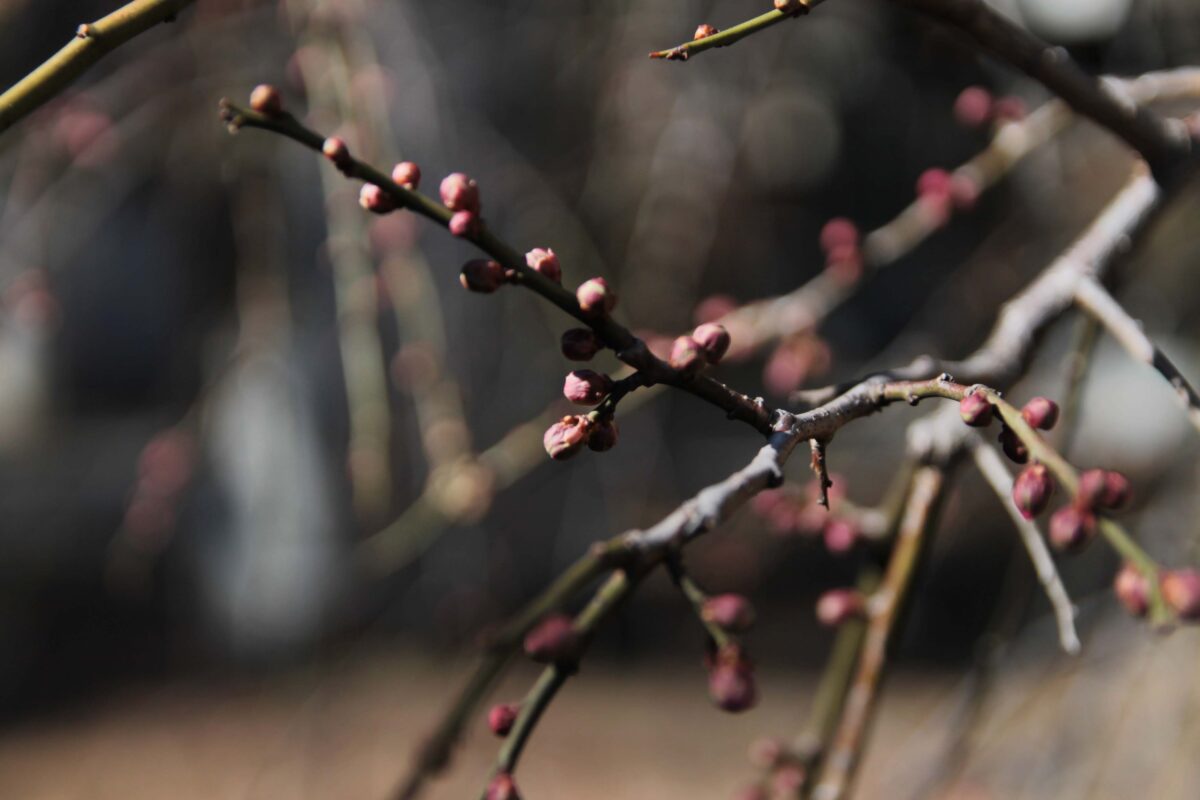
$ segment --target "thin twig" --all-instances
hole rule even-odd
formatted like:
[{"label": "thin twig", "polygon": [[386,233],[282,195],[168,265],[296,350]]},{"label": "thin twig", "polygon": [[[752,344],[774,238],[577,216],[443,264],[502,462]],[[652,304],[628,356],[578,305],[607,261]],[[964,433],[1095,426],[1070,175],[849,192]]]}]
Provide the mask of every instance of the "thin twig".
[{"label": "thin twig", "polygon": [[813,8],[821,4],[825,0],[799,0],[797,10],[790,11],[772,10],[714,34],[687,42],[665,50],[654,51],[649,54],[649,58],[686,61],[691,55],[710,49],[730,45],[741,39],[794,17],[805,15]]}]

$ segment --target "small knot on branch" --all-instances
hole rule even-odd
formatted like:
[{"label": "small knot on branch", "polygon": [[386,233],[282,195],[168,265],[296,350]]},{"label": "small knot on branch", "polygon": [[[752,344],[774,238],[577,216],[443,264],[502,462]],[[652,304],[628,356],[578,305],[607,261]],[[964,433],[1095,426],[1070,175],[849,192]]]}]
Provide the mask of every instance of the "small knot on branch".
[{"label": "small knot on branch", "polygon": [[83,39],[89,39],[96,38],[97,34],[95,27],[87,22],[78,26],[76,33],[76,38]]}]

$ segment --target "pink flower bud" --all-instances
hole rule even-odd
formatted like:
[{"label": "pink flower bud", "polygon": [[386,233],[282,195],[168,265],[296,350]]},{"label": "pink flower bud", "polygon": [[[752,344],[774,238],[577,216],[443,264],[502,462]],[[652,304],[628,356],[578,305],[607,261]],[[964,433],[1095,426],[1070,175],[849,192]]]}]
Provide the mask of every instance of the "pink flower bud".
[{"label": "pink flower bud", "polygon": [[404,161],[396,164],[393,168],[391,175],[393,181],[399,185],[411,190],[415,190],[419,187],[421,176],[420,168],[414,162]]},{"label": "pink flower bud", "polygon": [[589,369],[582,369],[569,372],[564,381],[563,393],[568,400],[574,403],[582,405],[595,405],[611,392],[613,383],[609,376],[595,372]]},{"label": "pink flower bud", "polygon": [[282,113],[283,109],[281,94],[276,87],[268,84],[260,84],[254,88],[250,96],[250,105],[253,110],[267,116],[276,116]]},{"label": "pink flower bud", "polygon": [[733,592],[714,596],[705,601],[701,610],[701,615],[704,620],[730,632],[737,633],[745,632],[751,628],[755,619],[755,612],[753,607],[744,596]]},{"label": "pink flower bud", "polygon": [[478,217],[477,213],[470,211],[457,211],[452,215],[448,225],[449,232],[454,236],[459,237],[464,237],[472,235],[476,233],[478,229]]},{"label": "pink flower bud", "polygon": [[731,338],[727,330],[721,325],[714,323],[706,323],[697,327],[693,332],[691,337],[699,346],[706,361],[710,364],[717,364],[728,350],[731,342]]},{"label": "pink flower bud", "polygon": [[1031,519],[1041,513],[1046,507],[1053,492],[1054,484],[1047,468],[1043,464],[1035,463],[1020,472],[1013,484],[1012,495],[1015,505],[1025,519]]},{"label": "pink flower bud", "polygon": [[930,168],[921,173],[916,184],[916,191],[919,196],[927,196],[931,195],[942,196],[949,196],[951,189],[951,175],[945,169],[937,168]]},{"label": "pink flower bud", "polygon": [[564,332],[561,339],[561,347],[563,355],[567,358],[574,361],[588,361],[604,347],[599,339],[590,329],[576,328]]},{"label": "pink flower bud", "polygon": [[830,520],[822,529],[822,535],[826,550],[835,555],[841,555],[850,551],[858,539],[858,528],[848,520],[839,518]]},{"label": "pink flower bud", "polygon": [[618,440],[619,430],[615,421],[611,418],[603,418],[594,423],[586,444],[590,449],[597,452],[604,452],[614,447]]},{"label": "pink flower bud", "polygon": [[982,393],[974,392],[963,397],[960,403],[960,416],[966,425],[974,427],[985,427],[993,420],[993,406]]},{"label": "pink flower bud", "polygon": [[1075,551],[1082,548],[1093,539],[1096,533],[1096,518],[1090,511],[1080,509],[1072,504],[1059,509],[1050,517],[1048,536],[1051,546],[1062,552]]},{"label": "pink flower bud", "polygon": [[576,294],[577,300],[584,314],[595,315],[609,313],[616,305],[616,295],[609,287],[607,281],[603,278],[597,277],[586,281],[578,287]]},{"label": "pink flower bud", "polygon": [[992,94],[986,89],[979,86],[969,86],[960,93],[954,102],[954,115],[958,123],[968,128],[978,128],[988,121],[992,113]]},{"label": "pink flower bud", "polygon": [[816,607],[816,617],[821,624],[830,627],[836,627],[853,618],[861,616],[865,611],[865,599],[859,591],[846,588],[827,590],[819,597]]},{"label": "pink flower bud", "polygon": [[498,736],[506,736],[510,731],[519,713],[520,705],[509,703],[503,703],[492,706],[487,715],[488,726],[491,731]]},{"label": "pink flower bud", "polygon": [[1123,606],[1135,617],[1142,617],[1148,614],[1150,590],[1149,582],[1139,569],[1132,564],[1126,562],[1117,573],[1114,580],[1114,592]]},{"label": "pink flower bud", "polygon": [[996,99],[993,105],[993,116],[999,121],[1019,121],[1025,118],[1027,114],[1027,107],[1024,101],[1018,97],[1012,96],[1007,96]]},{"label": "pink flower bud", "polygon": [[775,10],[785,13],[794,13],[802,11],[805,7],[804,3],[800,0],[774,0],[774,6]]},{"label": "pink flower bud", "polygon": [[717,706],[723,710],[735,713],[750,709],[757,702],[757,694],[752,665],[739,646],[727,645],[717,653],[714,664],[710,670],[708,684],[710,697]]},{"label": "pink flower bud", "polygon": [[1027,462],[1029,457],[1028,449],[1012,429],[1005,426],[999,435],[998,440],[1006,456],[1015,463],[1019,464],[1023,464]]},{"label": "pink flower bud", "polygon": [[471,291],[483,293],[493,293],[505,283],[505,272],[503,268],[498,262],[487,259],[474,259],[466,263],[463,267],[460,274],[460,282],[463,287]]},{"label": "pink flower bud", "polygon": [[583,416],[568,416],[550,426],[545,433],[543,441],[544,447],[552,459],[559,460],[564,460],[573,456],[580,451],[589,438],[591,431],[591,423]]},{"label": "pink flower bud", "polygon": [[704,353],[699,344],[692,337],[684,335],[675,339],[672,348],[669,360],[671,367],[681,372],[688,373],[696,373],[703,365],[705,360]]},{"label": "pink flower bud", "polygon": [[396,204],[391,195],[375,184],[366,183],[361,187],[359,198],[359,205],[366,210],[378,214],[384,214],[395,210]]},{"label": "pink flower bud", "polygon": [[478,214],[480,210],[480,200],[478,187],[475,181],[462,173],[453,173],[442,180],[440,187],[440,195],[445,206],[453,211],[467,211]]},{"label": "pink flower bud", "polygon": [[526,262],[529,267],[555,283],[561,283],[561,266],[558,258],[552,249],[534,248],[526,254]]},{"label": "pink flower bud", "polygon": [[822,228],[819,235],[819,243],[822,250],[827,254],[840,247],[850,247],[857,248],[859,243],[859,231],[854,222],[844,217],[837,217],[828,220]]},{"label": "pink flower bud", "polygon": [[1193,568],[1167,570],[1160,579],[1160,589],[1167,605],[1183,620],[1192,621],[1200,619],[1200,571]]},{"label": "pink flower bud", "polygon": [[1089,509],[1118,510],[1122,508],[1130,501],[1131,489],[1128,481],[1121,473],[1099,469],[1086,470],[1080,477],[1076,501],[1083,507]]},{"label": "pink flower bud", "polygon": [[322,153],[329,160],[340,170],[344,172],[349,168],[351,160],[350,152],[344,140],[339,137],[334,136],[324,140],[322,147]]},{"label": "pink flower bud", "polygon": [[771,779],[772,789],[776,796],[792,798],[798,796],[799,790],[803,787],[806,775],[802,766],[794,763],[780,765],[774,772]]},{"label": "pink flower bud", "polygon": [[520,795],[511,774],[505,772],[496,774],[489,783],[486,794],[485,800],[521,800]]},{"label": "pink flower bud", "polygon": [[719,32],[719,29],[709,24],[705,23],[698,26],[694,33],[693,40],[700,40],[713,35]]},{"label": "pink flower bud", "polygon": [[1044,397],[1035,397],[1026,403],[1021,410],[1022,417],[1032,428],[1043,430],[1051,430],[1057,422],[1059,415],[1059,406],[1053,401]]},{"label": "pink flower bud", "polygon": [[525,652],[534,661],[540,663],[549,663],[572,659],[577,653],[581,643],[580,636],[569,617],[562,614],[555,614],[545,618],[526,634],[524,641]]}]

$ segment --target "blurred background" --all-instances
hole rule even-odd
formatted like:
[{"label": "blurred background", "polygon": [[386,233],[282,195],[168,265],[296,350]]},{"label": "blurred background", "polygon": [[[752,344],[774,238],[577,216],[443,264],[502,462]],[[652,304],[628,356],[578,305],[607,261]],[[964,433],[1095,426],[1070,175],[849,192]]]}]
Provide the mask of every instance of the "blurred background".
[{"label": "blurred background", "polygon": [[[916,178],[929,167],[953,168],[987,146],[992,130],[961,125],[953,106],[965,86],[983,85],[1021,114],[1046,100],[1040,88],[974,53],[952,35],[880,0],[845,0],[684,64],[648,60],[645,53],[687,40],[700,21],[726,27],[764,10],[749,0],[596,3],[373,0],[202,1],[120,49],[52,103],[0,139],[0,797],[384,798],[469,667],[479,638],[598,539],[655,521],[685,498],[749,461],[761,440],[687,394],[665,392],[622,405],[618,447],[554,464],[541,451],[541,431],[557,414],[565,362],[557,343],[569,320],[528,293],[466,294],[456,279],[472,248],[406,213],[372,218],[357,206],[357,189],[310,151],[254,130],[230,137],[216,116],[221,96],[243,101],[256,83],[279,85],[288,108],[378,166],[416,160],[429,193],[452,170],[479,180],[487,222],[517,248],[553,247],[569,285],[603,274],[622,296],[616,317],[635,330],[674,336],[719,309],[792,291],[824,269],[817,233],[835,215],[875,229],[912,202]],[[1123,616],[1108,590],[1116,559],[1101,545],[1060,563],[1080,613],[1083,655],[1061,654],[1048,609],[1003,507],[972,468],[959,469],[916,589],[860,780],[860,797],[1193,797],[1200,774],[1196,634],[1184,629],[1165,639]],[[737,718],[719,713],[706,698],[702,631],[669,580],[652,578],[610,624],[531,742],[520,780],[527,797],[725,797],[755,774],[745,750],[758,735],[789,736],[799,728],[832,637],[813,621],[813,600],[880,554],[863,542],[846,554],[747,510],[688,552],[689,568],[704,587],[749,595],[760,615],[748,642],[762,676],[761,706]],[[716,373],[733,386],[781,405],[793,389],[823,385],[926,354],[961,357],[981,342],[1000,304],[1063,249],[1125,180],[1132,162],[1118,142],[1081,122],[1034,150],[974,205],[857,290],[818,325],[803,325]],[[1196,563],[1197,439],[1161,378],[1102,339],[1093,358],[1068,458],[1127,472],[1138,492],[1127,524],[1162,563]],[[1130,75],[1200,63],[1200,7],[1188,0],[1022,0],[999,5],[1042,37],[1065,45],[1090,72]],[[1197,199],[1186,195],[1121,269],[1119,295],[1186,375],[1200,376]],[[10,86],[116,1],[8,0],[0,6],[0,82]],[[843,430],[829,452],[839,489],[857,507],[878,504],[903,457],[905,424],[928,410],[895,408]],[[1014,398],[1062,395],[1076,322],[1070,316],[1051,330]],[[476,793],[496,745],[480,721],[434,799]],[[534,671],[518,667],[496,697],[519,698]],[[810,477],[798,457],[789,474],[798,493]]]}]

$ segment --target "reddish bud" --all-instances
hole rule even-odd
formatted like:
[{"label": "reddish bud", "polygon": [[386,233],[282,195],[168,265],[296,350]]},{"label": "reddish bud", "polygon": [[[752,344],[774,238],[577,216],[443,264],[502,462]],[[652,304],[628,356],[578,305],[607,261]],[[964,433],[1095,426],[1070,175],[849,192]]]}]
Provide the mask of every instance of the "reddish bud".
[{"label": "reddish bud", "polygon": [[726,593],[709,598],[703,605],[701,615],[704,620],[730,632],[739,633],[749,630],[753,625],[755,618],[754,608],[744,596],[734,593]]},{"label": "reddish bud", "polygon": [[693,373],[697,371],[704,365],[705,355],[699,343],[691,337],[684,335],[675,339],[672,348],[669,360],[671,367],[684,373]]},{"label": "reddish bud", "polygon": [[520,795],[511,774],[505,772],[496,774],[489,783],[485,797],[485,800],[521,800]]},{"label": "reddish bud", "polygon": [[409,161],[405,161],[396,164],[393,168],[391,175],[393,181],[398,184],[410,190],[416,190],[419,185],[421,177],[421,172],[419,167],[414,163]]},{"label": "reddish bud", "polygon": [[827,221],[820,231],[819,238],[820,247],[827,254],[840,247],[852,247],[857,248],[859,243],[859,231],[854,222],[844,217],[836,217]]},{"label": "reddish bud", "polygon": [[739,304],[731,295],[717,294],[708,297],[698,303],[693,312],[693,319],[698,324],[714,322],[737,309]]},{"label": "reddish bud", "polygon": [[563,390],[564,396],[571,402],[582,405],[595,405],[611,392],[613,383],[609,376],[595,372],[589,369],[571,371],[565,378]]},{"label": "reddish bud", "polygon": [[448,229],[453,236],[462,237],[472,235],[478,230],[478,216],[475,212],[467,211],[458,211],[453,214],[448,224]]},{"label": "reddish bud", "polygon": [[1029,457],[1028,449],[1012,429],[1005,426],[999,435],[998,440],[1006,456],[1015,463],[1019,464],[1023,464],[1027,462]]},{"label": "reddish bud", "polygon": [[1094,538],[1096,531],[1096,520],[1094,515],[1089,511],[1070,505],[1059,509],[1051,516],[1048,531],[1048,538],[1052,547],[1063,552],[1079,550]]},{"label": "reddish bud", "polygon": [[602,418],[592,425],[592,429],[587,441],[588,448],[597,452],[604,452],[615,446],[619,437],[619,429],[615,421],[610,418]]},{"label": "reddish bud", "polygon": [[588,361],[603,348],[601,341],[590,329],[576,328],[564,332],[561,339],[561,347],[563,355],[567,358],[574,361]]},{"label": "reddish bud", "polygon": [[1023,100],[1014,96],[1007,96],[996,99],[993,105],[993,116],[999,121],[1019,121],[1025,118],[1027,114],[1027,106]]},{"label": "reddish bud", "polygon": [[963,397],[960,403],[960,415],[964,423],[973,427],[985,427],[993,420],[993,406],[982,393],[974,392]]},{"label": "reddish bud", "polygon": [[1027,402],[1021,409],[1021,414],[1024,420],[1033,428],[1043,430],[1051,430],[1059,419],[1059,406],[1053,401],[1044,397],[1035,397]]},{"label": "reddish bud", "polygon": [[799,12],[806,7],[802,0],[774,0],[774,6],[775,10],[785,13],[792,13]]},{"label": "reddish bud", "polygon": [[604,278],[599,277],[588,280],[579,286],[576,292],[576,298],[583,312],[587,314],[597,315],[608,313],[615,307],[617,298],[615,294],[609,287],[607,282]]},{"label": "reddish bud", "polygon": [[1015,505],[1025,519],[1031,519],[1041,513],[1046,507],[1053,492],[1054,484],[1047,468],[1043,464],[1037,463],[1028,467],[1018,474],[1012,489],[1012,497]]},{"label": "reddish bud", "polygon": [[1128,504],[1131,494],[1131,488],[1128,480],[1121,473],[1099,469],[1086,470],[1080,477],[1077,495],[1077,502],[1084,508],[1091,509],[1119,510]]},{"label": "reddish bud", "polygon": [[391,195],[375,184],[368,183],[363,185],[360,191],[359,203],[362,208],[373,213],[384,214],[395,210],[396,204]]},{"label": "reddish bud", "polygon": [[548,248],[534,248],[526,254],[526,263],[532,269],[555,283],[561,283],[561,268],[559,260],[554,251]]},{"label": "reddish bud", "polygon": [[493,706],[488,712],[487,719],[489,729],[498,736],[506,736],[510,731],[518,715],[520,708],[518,704],[502,703]]},{"label": "reddish bud", "polygon": [[803,766],[793,763],[778,766],[771,778],[771,786],[776,796],[790,798],[797,797],[800,790],[804,784],[806,776]]},{"label": "reddish bud", "polygon": [[253,110],[267,116],[276,116],[282,113],[283,109],[281,94],[276,87],[268,84],[260,84],[254,88],[250,96],[250,105]]},{"label": "reddish bud", "polygon": [[591,432],[591,423],[583,416],[567,416],[550,426],[545,433],[543,440],[544,447],[552,459],[559,460],[564,460],[578,453],[588,439]]},{"label": "reddish bud", "polygon": [[336,136],[325,139],[322,145],[322,153],[329,160],[340,170],[344,171],[348,168],[351,159],[349,150],[344,140]]},{"label": "reddish bud", "polygon": [[693,40],[700,40],[713,35],[719,32],[719,29],[709,24],[705,23],[697,27],[694,33]]},{"label": "reddish bud", "polygon": [[846,588],[839,588],[824,592],[819,598],[816,605],[816,617],[821,624],[830,627],[836,627],[851,619],[862,615],[865,610],[865,599],[859,591]]},{"label": "reddish bud", "polygon": [[832,519],[822,528],[822,535],[825,546],[830,553],[837,555],[845,554],[852,549],[858,538],[858,528],[851,522],[844,519]]},{"label": "reddish bud", "polygon": [[1192,568],[1165,571],[1160,580],[1160,589],[1167,605],[1183,620],[1194,621],[1200,619],[1200,571]]},{"label": "reddish bud", "polygon": [[921,173],[916,184],[916,191],[919,196],[924,197],[930,196],[949,197],[951,192],[952,182],[950,173],[940,168],[930,168]]},{"label": "reddish bud", "polygon": [[954,115],[956,120],[966,128],[978,128],[988,121],[991,116],[993,100],[991,93],[985,88],[978,86],[969,86],[960,93],[954,102]]},{"label": "reddish bud", "polygon": [[752,664],[737,645],[728,645],[720,649],[710,670],[708,684],[710,696],[714,703],[723,710],[735,713],[750,709],[757,702],[757,694]]},{"label": "reddish bud", "polygon": [[1139,569],[1132,564],[1125,563],[1114,578],[1114,592],[1123,606],[1135,617],[1143,617],[1148,613],[1149,607],[1150,586],[1149,582]]},{"label": "reddish bud", "polygon": [[717,364],[728,350],[731,343],[731,336],[723,326],[715,323],[706,323],[697,327],[690,336],[699,346],[706,361],[710,364]]},{"label": "reddish bud", "polygon": [[485,259],[475,259],[466,263],[463,267],[460,274],[460,282],[463,287],[471,291],[483,293],[492,293],[505,283],[505,272],[502,266],[496,261]]},{"label": "reddish bud", "polygon": [[468,211],[478,214],[480,207],[479,191],[476,182],[463,173],[453,173],[442,180],[440,187],[440,195],[445,206],[453,211]]},{"label": "reddish bud", "polygon": [[580,637],[570,618],[562,614],[554,614],[544,619],[525,635],[524,642],[525,653],[534,661],[540,663],[550,663],[573,658],[577,653]]}]

